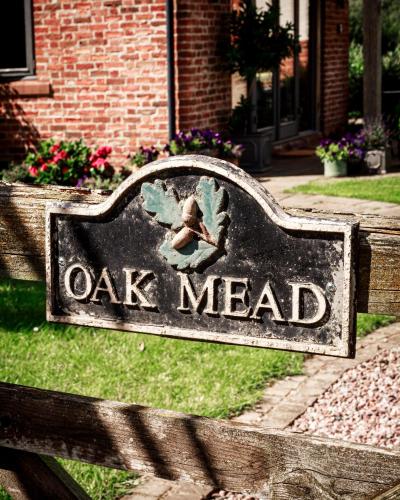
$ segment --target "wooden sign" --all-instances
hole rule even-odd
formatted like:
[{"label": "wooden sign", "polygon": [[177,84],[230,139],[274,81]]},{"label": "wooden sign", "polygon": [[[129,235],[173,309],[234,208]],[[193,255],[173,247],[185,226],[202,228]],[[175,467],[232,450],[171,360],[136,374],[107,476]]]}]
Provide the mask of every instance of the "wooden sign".
[{"label": "wooden sign", "polygon": [[66,203],[52,204],[47,207],[47,317],[49,321],[101,327],[166,336],[300,351],[347,357],[353,356],[355,342],[353,245],[357,224],[332,220],[320,220],[288,216],[278,205],[262,185],[241,170],[226,162],[202,156],[181,156],[152,163],[131,176],[103,203],[93,206]]}]

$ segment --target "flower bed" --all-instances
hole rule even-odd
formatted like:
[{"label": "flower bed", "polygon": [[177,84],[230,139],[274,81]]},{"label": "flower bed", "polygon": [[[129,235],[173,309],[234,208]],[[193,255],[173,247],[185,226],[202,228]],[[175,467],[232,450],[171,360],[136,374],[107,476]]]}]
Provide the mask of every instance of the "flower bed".
[{"label": "flower bed", "polygon": [[203,154],[220,158],[235,162],[240,156],[242,149],[241,145],[235,145],[231,140],[223,138],[221,134],[210,129],[193,129],[187,132],[178,132],[170,142],[162,147],[152,146],[148,147],[140,146],[137,152],[131,156],[130,164],[126,167],[115,169],[110,162],[112,148],[106,145],[93,149],[85,145],[84,140],[56,142],[52,139],[41,141],[34,150],[29,152],[22,164],[12,164],[8,169],[1,172],[0,179],[10,182],[21,182],[33,184],[54,184],[68,186],[85,187],[107,189],[114,189],[136,169],[156,160],[160,156],[173,156],[183,154]]}]

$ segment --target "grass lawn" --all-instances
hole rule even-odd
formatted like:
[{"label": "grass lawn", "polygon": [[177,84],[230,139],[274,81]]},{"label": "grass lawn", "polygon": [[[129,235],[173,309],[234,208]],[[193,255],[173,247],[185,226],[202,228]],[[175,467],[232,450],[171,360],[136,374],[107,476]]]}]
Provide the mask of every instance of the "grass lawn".
[{"label": "grass lawn", "polygon": [[[128,402],[221,418],[237,413],[256,402],[262,394],[266,381],[271,378],[301,373],[303,357],[299,354],[278,351],[159,338],[154,336],[49,324],[45,322],[44,285],[33,283],[0,281],[0,380],[7,382]],[[94,499],[113,499],[124,493],[135,481],[136,475],[70,461],[62,460],[63,464]],[[359,315],[359,333],[363,335],[377,327],[390,322],[390,318],[383,316]],[[10,497],[0,492],[0,500]]]},{"label": "grass lawn", "polygon": [[378,201],[388,202],[400,204],[400,177],[379,177],[381,176],[364,179],[323,179],[309,182],[309,183],[297,186],[286,192],[296,192],[310,194],[319,194],[331,196],[337,196],[355,198]]}]

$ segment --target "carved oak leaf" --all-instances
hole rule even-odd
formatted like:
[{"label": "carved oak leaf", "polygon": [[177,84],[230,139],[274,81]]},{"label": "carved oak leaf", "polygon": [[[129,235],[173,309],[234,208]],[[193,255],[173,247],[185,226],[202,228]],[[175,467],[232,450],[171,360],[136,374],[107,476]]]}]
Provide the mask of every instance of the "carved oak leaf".
[{"label": "carved oak leaf", "polygon": [[180,229],[183,225],[182,220],[182,207],[178,200],[177,194],[172,187],[166,188],[165,183],[158,179],[152,184],[146,182],[142,184],[141,190],[141,194],[144,200],[143,206],[146,211],[154,215],[155,220],[160,223],[170,226],[174,230]]},{"label": "carved oak leaf", "polygon": [[220,240],[223,234],[228,216],[226,212],[222,210],[224,206],[225,191],[223,188],[219,188],[214,178],[201,177],[196,189],[196,200],[203,215],[202,219],[205,226],[210,235],[211,235],[217,246],[220,244]]},{"label": "carved oak leaf", "polygon": [[[143,183],[141,190],[144,209],[152,215],[157,222],[171,226],[172,232],[167,233],[164,241],[159,249],[160,254],[165,258],[170,265],[175,267],[179,270],[196,269],[221,253],[221,243],[227,219],[227,214],[223,209],[225,201],[225,190],[219,187],[215,180],[202,176],[196,188],[196,202],[202,213],[202,219],[199,223],[207,233],[205,238],[194,238],[180,249],[173,248],[172,241],[178,230],[185,226],[182,218],[184,201],[179,201],[176,191],[172,188],[167,188],[164,181],[157,180],[153,183]],[[194,229],[201,235],[202,227]]]},{"label": "carved oak leaf", "polygon": [[210,258],[217,251],[216,247],[202,240],[193,240],[183,248],[177,250],[172,247],[170,239],[166,239],[159,248],[160,252],[165,258],[171,266],[176,266],[177,270],[196,269],[201,264]]}]

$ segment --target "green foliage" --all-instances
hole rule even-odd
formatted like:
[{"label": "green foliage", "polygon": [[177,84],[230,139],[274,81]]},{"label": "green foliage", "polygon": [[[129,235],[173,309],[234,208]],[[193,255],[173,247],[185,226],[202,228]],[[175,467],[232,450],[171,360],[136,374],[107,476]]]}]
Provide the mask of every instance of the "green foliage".
[{"label": "green foliage", "polygon": [[9,167],[1,171],[0,172],[0,180],[11,183],[18,182],[28,182],[29,176],[26,167],[20,164],[15,163],[11,163]]},{"label": "green foliage", "polygon": [[231,34],[230,42],[226,49],[227,66],[232,73],[237,72],[249,82],[253,80],[258,72],[267,71],[279,66],[282,60],[293,55],[294,51],[299,49],[298,40],[294,33],[294,26],[290,23],[280,26],[280,12],[278,6],[266,4],[267,9],[260,11],[251,0],[245,0],[240,3],[239,10],[232,10],[229,29]]},{"label": "green foliage", "polygon": [[[384,91],[400,90],[399,84],[400,80],[400,26],[399,5],[398,0],[382,0],[382,87]],[[362,116],[363,102],[363,71],[362,48],[363,37],[362,28],[363,4],[363,0],[350,0],[350,13],[349,17],[350,27],[350,39],[351,41],[349,55],[349,88],[350,92],[349,109],[351,116]],[[389,96],[384,96],[383,103],[383,110],[384,114],[397,124],[400,116],[400,104],[394,100]]]},{"label": "green foliage", "polygon": [[[399,5],[398,0],[382,0],[382,53],[384,54],[395,49],[400,43],[400,28]],[[350,34],[351,41],[361,45],[363,41],[362,25],[363,11],[363,0],[350,0],[349,4],[350,8],[349,14]]]},{"label": "green foliage", "polygon": [[363,8],[363,0],[349,0],[349,24],[350,38],[351,42],[362,46],[363,34],[362,22]]},{"label": "green foliage", "polygon": [[[361,116],[363,107],[363,78],[364,68],[362,46],[352,41],[350,45],[349,54],[349,111],[354,115]],[[382,59],[382,86],[384,91],[396,91],[400,90],[400,45],[392,51],[386,53]],[[383,101],[384,112],[385,116],[393,118],[400,117],[400,108],[399,104],[393,106],[393,102],[388,101],[385,95]]]},{"label": "green foliage", "polygon": [[161,152],[154,146],[152,146],[147,148],[142,146],[140,146],[138,151],[134,154],[131,160],[131,164],[139,168],[143,166],[156,160]]},{"label": "green foliage", "polygon": [[8,170],[4,171],[2,176],[3,180],[12,181],[18,180],[38,184],[53,184],[69,186],[82,186],[88,178],[98,182],[107,179],[111,179],[114,173],[114,169],[107,160],[112,148],[103,145],[94,152],[86,146],[82,139],[77,141],[61,141],[57,143],[52,139],[48,139],[39,142],[35,150],[29,151],[22,165],[14,165]]},{"label": "green foliage", "polygon": [[400,177],[376,177],[367,179],[325,180],[311,181],[309,183],[297,186],[287,192],[299,192],[309,194],[320,194],[330,196],[338,196],[387,202],[400,204]]},{"label": "green foliage", "polygon": [[378,328],[382,327],[394,322],[395,318],[391,316],[373,314],[359,313],[357,316],[357,336],[361,338],[372,332]]},{"label": "green foliage", "polygon": [[348,145],[342,145],[336,142],[330,142],[327,146],[319,145],[316,149],[316,155],[323,161],[327,160],[328,161],[347,161],[350,157],[350,153]]}]

